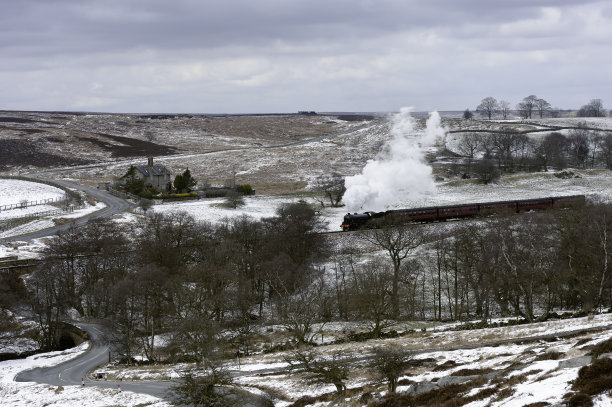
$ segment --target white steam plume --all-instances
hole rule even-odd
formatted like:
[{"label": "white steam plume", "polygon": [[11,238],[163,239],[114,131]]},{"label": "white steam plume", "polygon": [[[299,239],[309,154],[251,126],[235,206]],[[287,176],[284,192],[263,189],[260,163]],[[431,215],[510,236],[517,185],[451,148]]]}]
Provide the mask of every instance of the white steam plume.
[{"label": "white steam plume", "polygon": [[432,169],[423,161],[424,148],[443,141],[446,132],[440,125],[440,116],[436,111],[432,112],[428,118],[425,133],[417,134],[414,129],[414,120],[411,115],[412,108],[402,108],[399,113],[391,117],[392,123],[391,133],[392,137],[375,159],[368,161],[361,173],[346,178],[346,192],[343,199],[349,211],[367,210],[372,211],[380,211],[420,197],[425,194],[432,193],[435,189],[432,177]]}]

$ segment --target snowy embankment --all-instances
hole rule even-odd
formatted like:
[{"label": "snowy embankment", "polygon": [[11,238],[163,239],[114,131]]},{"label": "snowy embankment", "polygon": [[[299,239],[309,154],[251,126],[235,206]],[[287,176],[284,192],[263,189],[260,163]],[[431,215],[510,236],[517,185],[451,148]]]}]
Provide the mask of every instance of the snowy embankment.
[{"label": "snowy embankment", "polygon": [[23,359],[0,362],[0,406],[12,407],[41,406],[55,407],[64,406],[86,406],[91,407],[116,405],[125,406],[140,406],[163,407],[170,406],[170,404],[158,398],[152,396],[129,392],[119,392],[114,389],[102,389],[89,386],[85,387],[76,385],[56,386],[26,382],[15,382],[14,379],[17,374],[22,371],[39,367],[53,366],[77,357],[87,351],[88,343],[86,342],[79,346],[65,351],[40,354]]},{"label": "snowy embankment", "polygon": [[[60,207],[49,204],[26,206],[24,202],[39,202],[47,200],[59,200],[65,196],[65,190],[41,183],[11,179],[0,179],[0,238],[15,236],[49,228],[55,226],[59,219],[64,222],[84,216],[97,211],[106,207],[102,202],[94,205],[85,204],[82,208],[71,211],[63,211]],[[15,208],[15,206],[21,206],[23,201],[25,207]],[[10,222],[3,227],[1,222]],[[2,209],[8,206],[14,209]],[[0,258],[3,251],[0,247]]]}]

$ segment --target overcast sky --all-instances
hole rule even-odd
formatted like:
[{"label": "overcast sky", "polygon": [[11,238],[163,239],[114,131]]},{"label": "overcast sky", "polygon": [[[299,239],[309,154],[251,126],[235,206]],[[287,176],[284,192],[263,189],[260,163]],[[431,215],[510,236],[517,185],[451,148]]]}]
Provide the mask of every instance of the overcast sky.
[{"label": "overcast sky", "polygon": [[125,112],[254,113],[307,111],[394,111],[403,106],[413,106],[417,111],[473,109],[486,95],[505,100],[513,107],[525,96],[534,94],[549,101],[554,107],[577,108],[594,98],[602,98],[605,107],[612,108],[612,1],[568,0],[83,0],[0,0],[0,109],[23,110],[63,110]]}]

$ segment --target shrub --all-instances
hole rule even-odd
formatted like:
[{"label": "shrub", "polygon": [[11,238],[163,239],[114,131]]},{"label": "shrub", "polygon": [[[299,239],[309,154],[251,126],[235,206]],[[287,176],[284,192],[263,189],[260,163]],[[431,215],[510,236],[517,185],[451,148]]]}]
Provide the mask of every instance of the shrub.
[{"label": "shrub", "polygon": [[237,191],[245,195],[253,195],[254,193],[254,191],[251,185],[249,184],[244,184],[237,187]]},{"label": "shrub", "polygon": [[152,197],[155,199],[179,199],[191,197],[198,197],[197,193],[193,192],[189,192],[191,193],[168,194],[159,194]]},{"label": "shrub", "polygon": [[226,197],[227,195],[231,190],[224,188],[214,188],[209,189],[205,189],[205,195],[207,198],[211,198]]},{"label": "shrub", "polygon": [[612,359],[606,358],[594,360],[591,365],[582,367],[578,373],[578,377],[575,381],[572,387],[574,390],[591,395],[595,395],[603,392],[612,389]]},{"label": "shrub", "polygon": [[494,161],[485,159],[478,162],[474,165],[473,170],[476,176],[482,183],[487,184],[497,181],[500,177],[500,172]]}]

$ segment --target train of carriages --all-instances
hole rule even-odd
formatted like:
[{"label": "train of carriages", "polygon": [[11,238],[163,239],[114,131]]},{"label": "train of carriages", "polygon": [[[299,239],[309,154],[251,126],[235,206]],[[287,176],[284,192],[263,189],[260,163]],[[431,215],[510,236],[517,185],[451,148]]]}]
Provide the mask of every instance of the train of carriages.
[{"label": "train of carriages", "polygon": [[362,228],[376,228],[386,224],[424,223],[429,222],[445,221],[449,219],[456,219],[506,213],[516,213],[537,210],[543,210],[555,208],[566,208],[585,204],[585,195],[564,196],[521,200],[478,203],[408,209],[389,210],[382,212],[349,213],[345,215],[341,227],[343,231],[350,231]]}]

